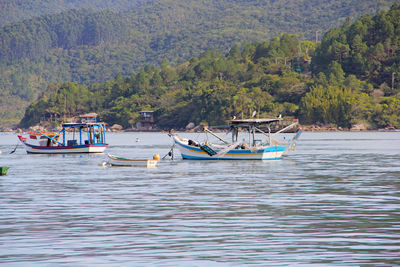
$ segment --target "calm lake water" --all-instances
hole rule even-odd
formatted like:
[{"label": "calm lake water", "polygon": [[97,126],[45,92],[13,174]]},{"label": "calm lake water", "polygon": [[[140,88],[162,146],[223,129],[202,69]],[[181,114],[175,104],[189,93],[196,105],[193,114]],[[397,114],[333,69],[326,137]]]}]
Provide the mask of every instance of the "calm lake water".
[{"label": "calm lake water", "polygon": [[[11,266],[226,266],[250,265],[263,266],[387,266],[400,265],[400,132],[342,132],[316,133],[304,132],[295,150],[278,161],[182,161],[177,152],[175,161],[167,160],[161,161],[157,168],[125,167],[106,168],[97,164],[105,160],[105,155],[28,155],[20,144],[15,153],[9,154],[18,142],[15,134],[0,133],[0,166],[10,166],[9,174],[0,178],[0,266]],[[172,140],[164,133],[119,133],[108,135],[109,153],[137,158],[149,158],[157,152],[162,158],[169,150]],[[194,139],[199,134],[190,134]]]}]

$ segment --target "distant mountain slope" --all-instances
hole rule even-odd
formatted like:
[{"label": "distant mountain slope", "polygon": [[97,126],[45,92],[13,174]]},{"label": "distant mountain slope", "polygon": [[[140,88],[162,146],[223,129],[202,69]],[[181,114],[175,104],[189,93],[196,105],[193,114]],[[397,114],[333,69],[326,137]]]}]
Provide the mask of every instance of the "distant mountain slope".
[{"label": "distant mountain slope", "polygon": [[[96,6],[91,6],[88,1],[58,1],[2,1],[1,5],[19,4],[20,9],[9,8],[9,15],[16,10],[49,10],[57,12],[50,3],[62,2],[70,8],[75,7],[107,8],[111,6],[113,10],[124,10],[124,12],[86,10],[71,10],[59,14],[47,15],[7,25],[0,29],[0,96],[4,97],[0,110],[11,110],[6,107],[15,103],[15,98],[19,98],[24,104],[19,105],[22,109],[52,82],[73,81],[85,84],[112,79],[118,72],[125,76],[148,64],[159,64],[164,58],[173,63],[182,62],[201,53],[207,49],[218,49],[225,52],[235,44],[241,44],[245,42],[264,41],[283,32],[299,34],[302,39],[314,40],[316,33],[320,36],[331,27],[340,25],[349,16],[357,17],[365,13],[375,13],[380,10],[388,8],[395,1],[357,0],[308,0],[269,0],[265,1],[257,0],[246,1],[224,0],[189,0],[117,1],[92,1]],[[21,114],[18,110],[8,116],[18,119]]]},{"label": "distant mountain slope", "polygon": [[146,3],[151,1],[135,0],[70,0],[66,1],[62,0],[53,0],[49,1],[39,0],[0,0],[0,26],[4,26],[11,23],[25,20],[43,15],[59,13],[73,9],[86,9],[107,10],[120,11],[132,9],[145,2]]}]

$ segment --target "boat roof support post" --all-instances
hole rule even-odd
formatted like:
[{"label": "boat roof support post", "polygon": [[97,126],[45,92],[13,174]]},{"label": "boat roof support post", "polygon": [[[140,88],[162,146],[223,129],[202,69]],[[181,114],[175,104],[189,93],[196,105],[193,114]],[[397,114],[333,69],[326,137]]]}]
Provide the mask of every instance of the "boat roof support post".
[{"label": "boat roof support post", "polygon": [[90,132],[89,125],[86,125],[87,133],[87,138],[89,144],[90,142]]},{"label": "boat roof support post", "polygon": [[99,128],[100,126],[99,125],[95,125],[94,127],[93,125],[94,131],[94,135],[95,143],[99,143],[100,139],[100,134],[98,134],[97,136],[96,131],[100,133]]},{"label": "boat roof support post", "polygon": [[272,141],[271,136],[271,131],[269,123],[267,126],[268,130],[269,145],[271,145]]},{"label": "boat roof support post", "polygon": [[92,125],[92,135],[93,143],[97,143],[96,135],[95,132],[96,126],[94,125]]},{"label": "boat roof support post", "polygon": [[103,138],[105,144],[106,142],[107,144],[106,133],[106,127],[107,126],[103,125],[103,129],[104,139]]},{"label": "boat roof support post", "polygon": [[62,130],[63,134],[63,144],[61,145],[65,146],[66,142],[66,134],[64,126]]},{"label": "boat roof support post", "polygon": [[103,137],[102,142],[105,143],[106,143],[106,138],[105,129],[105,125],[102,125],[101,128],[101,133]]},{"label": "boat roof support post", "polygon": [[79,127],[80,137],[80,145],[82,145],[82,127]]},{"label": "boat roof support post", "polygon": [[252,128],[249,124],[249,145],[251,145],[252,144],[251,139],[251,128]]},{"label": "boat roof support post", "polygon": [[252,129],[252,139],[253,137],[252,143],[254,147],[255,145],[255,130],[256,132],[255,128],[257,127],[253,126]]},{"label": "boat roof support post", "polygon": [[232,143],[236,142],[238,138],[238,128],[236,127],[232,127]]},{"label": "boat roof support post", "polygon": [[93,125],[92,126],[92,135],[93,143],[97,143],[97,140],[95,132],[95,127],[97,126]]}]

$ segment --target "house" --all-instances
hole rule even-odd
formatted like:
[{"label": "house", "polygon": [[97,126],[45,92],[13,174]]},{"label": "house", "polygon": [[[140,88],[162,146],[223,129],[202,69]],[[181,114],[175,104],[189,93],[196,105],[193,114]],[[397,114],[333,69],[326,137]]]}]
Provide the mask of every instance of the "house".
[{"label": "house", "polygon": [[89,114],[85,114],[78,116],[81,118],[81,122],[84,123],[95,123],[97,122],[97,118],[98,114],[94,113],[87,113]]},{"label": "house", "polygon": [[154,121],[154,111],[140,111],[140,121],[136,124],[138,130],[143,130],[147,131],[152,130],[156,130],[156,125]]}]

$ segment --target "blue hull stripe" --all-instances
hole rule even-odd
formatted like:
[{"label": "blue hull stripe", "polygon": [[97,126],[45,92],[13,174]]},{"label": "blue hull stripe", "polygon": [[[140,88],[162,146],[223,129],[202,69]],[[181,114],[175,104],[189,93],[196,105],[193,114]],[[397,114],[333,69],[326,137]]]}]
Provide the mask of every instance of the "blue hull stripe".
[{"label": "blue hull stripe", "polygon": [[[254,151],[253,152],[249,150],[231,150],[225,154],[228,154],[226,155],[233,154],[256,154],[272,152],[281,152],[285,151],[286,147],[284,146],[273,146],[267,148]],[[191,146],[186,145],[178,142],[175,139],[175,143],[185,148],[194,152],[196,152],[206,154],[206,153],[199,148]],[[217,150],[216,150],[217,152],[219,151]]]},{"label": "blue hull stripe", "polygon": [[281,159],[279,157],[273,158],[253,158],[255,159],[247,158],[231,158],[215,157],[211,157],[207,158],[203,157],[189,156],[190,155],[181,154],[181,155],[183,159],[196,160],[258,160],[256,161],[263,160],[277,160]]}]

